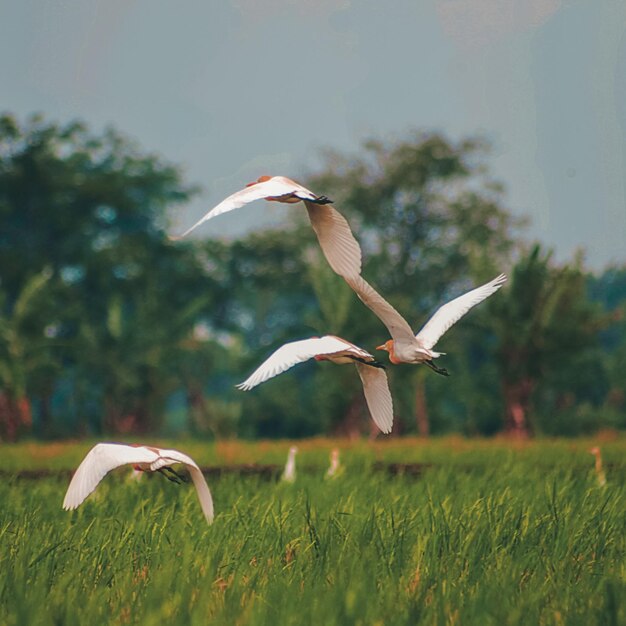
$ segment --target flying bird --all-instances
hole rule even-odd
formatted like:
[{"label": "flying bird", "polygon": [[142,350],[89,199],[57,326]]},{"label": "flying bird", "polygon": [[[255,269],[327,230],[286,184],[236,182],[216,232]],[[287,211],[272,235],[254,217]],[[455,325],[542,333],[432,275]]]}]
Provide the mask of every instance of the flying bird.
[{"label": "flying bird", "polygon": [[294,366],[312,358],[318,361],[330,361],[337,364],[354,364],[362,381],[366,401],[371,415],[378,428],[384,433],[391,432],[393,421],[393,404],[384,367],[370,354],[361,348],[339,337],[327,335],[287,343],[273,353],[243,382],[236,386],[240,389],[247,391]]},{"label": "flying bird", "polygon": [[159,472],[175,483],[185,480],[169,466],[179,463],[185,465],[189,471],[197,492],[201,507],[206,519],[209,524],[213,521],[214,513],[212,497],[209,488],[199,467],[190,457],[176,450],[161,449],[149,446],[115,443],[99,443],[90,450],[77,469],[70,483],[63,502],[63,509],[68,510],[76,509],[95,489],[108,472],[122,465],[131,464],[135,470],[145,472]]},{"label": "flying bird", "polygon": [[375,313],[388,329],[393,338],[376,348],[388,352],[392,364],[408,363],[415,364],[424,363],[439,374],[448,376],[447,370],[434,364],[433,359],[445,354],[433,350],[436,343],[445,332],[472,308],[497,291],[506,280],[506,276],[502,274],[491,281],[460,296],[440,307],[416,335],[402,315],[360,276],[345,279],[366,306]]},{"label": "flying bird", "polygon": [[353,234],[347,221],[339,212],[330,205],[332,201],[325,196],[319,196],[290,179],[282,176],[262,176],[256,181],[248,184],[245,188],[230,195],[207,213],[197,222],[181,235],[172,239],[182,239],[204,222],[224,213],[237,209],[253,201],[261,199],[284,203],[295,203],[303,201],[307,210],[309,218],[323,252],[332,269],[340,276],[345,277],[359,275],[361,270],[361,249]]},{"label": "flying bird", "polygon": [[289,450],[287,460],[281,479],[283,481],[291,483],[295,482],[296,476],[296,470],[295,459],[298,449],[296,446],[291,446]]}]

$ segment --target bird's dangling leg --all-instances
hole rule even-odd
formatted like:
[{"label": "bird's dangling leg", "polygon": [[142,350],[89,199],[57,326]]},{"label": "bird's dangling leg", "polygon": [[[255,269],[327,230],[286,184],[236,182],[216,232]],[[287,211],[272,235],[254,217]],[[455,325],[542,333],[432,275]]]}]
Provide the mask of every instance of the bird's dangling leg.
[{"label": "bird's dangling leg", "polygon": [[449,376],[447,369],[438,367],[432,360],[427,360],[423,362],[434,371],[439,374],[445,376]]},{"label": "bird's dangling leg", "polygon": [[[168,466],[163,468],[159,468],[157,471],[164,476],[168,480],[177,484],[181,484],[183,482],[178,474],[172,470]],[[171,473],[166,472],[165,470],[170,470]]]},{"label": "bird's dangling leg", "polygon": [[179,482],[186,483],[188,482],[188,478],[184,475],[177,472],[171,467],[169,466],[165,466],[164,469],[172,476],[176,478]]}]

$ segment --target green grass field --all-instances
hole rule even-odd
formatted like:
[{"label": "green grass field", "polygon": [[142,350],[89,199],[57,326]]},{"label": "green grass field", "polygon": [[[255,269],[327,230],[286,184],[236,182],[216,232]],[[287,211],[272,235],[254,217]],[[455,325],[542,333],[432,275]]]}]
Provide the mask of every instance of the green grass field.
[{"label": "green grass field", "polygon": [[[68,478],[55,476],[34,480],[14,477],[20,469],[74,469],[91,444],[1,445],[0,522],[0,625],[68,624],[147,624],[301,625],[492,624],[617,625],[626,623],[626,503],[624,490],[626,439],[602,442],[609,483],[602,489],[595,480],[589,440],[539,442],[512,446],[507,441],[407,440],[353,444],[323,440],[299,442],[298,481],[291,486],[253,476],[226,475],[210,481],[217,515],[212,527],[205,524],[192,485],[174,485],[156,474],[133,484],[126,469],[113,472],[75,513],[60,509]],[[176,442],[175,447],[191,454],[200,465],[224,465],[248,462],[283,463],[289,442],[223,443]],[[390,475],[373,467],[376,462],[432,463],[419,477]],[[339,444],[346,472],[334,481],[324,481],[329,449]]]}]

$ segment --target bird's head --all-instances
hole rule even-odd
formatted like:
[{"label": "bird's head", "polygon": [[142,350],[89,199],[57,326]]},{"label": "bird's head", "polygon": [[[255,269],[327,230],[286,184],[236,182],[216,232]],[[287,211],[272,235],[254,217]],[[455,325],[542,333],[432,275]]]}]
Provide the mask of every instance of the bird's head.
[{"label": "bird's head", "polygon": [[255,181],[247,184],[246,187],[249,187],[255,185],[259,183],[265,182],[271,179],[273,177],[266,175],[264,175],[260,177]]},{"label": "bird's head", "polygon": [[595,456],[598,456],[600,453],[600,448],[596,446],[595,446],[590,449],[589,448],[589,453],[590,453]]},{"label": "bird's head", "polygon": [[377,350],[383,350],[388,352],[391,354],[393,350],[393,340],[388,340],[383,344],[379,346],[376,347]]}]

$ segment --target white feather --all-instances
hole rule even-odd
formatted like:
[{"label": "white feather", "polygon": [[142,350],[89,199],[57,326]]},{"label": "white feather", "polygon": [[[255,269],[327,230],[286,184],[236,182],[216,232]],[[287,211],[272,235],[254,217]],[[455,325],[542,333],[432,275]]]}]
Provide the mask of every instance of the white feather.
[{"label": "white feather", "polygon": [[330,360],[339,359],[339,363],[355,363],[364,388],[364,392],[369,409],[373,419],[382,432],[390,433],[393,421],[393,406],[386,375],[383,369],[367,365],[358,361],[354,361],[351,357],[367,360],[373,360],[373,356],[361,348],[347,341],[335,336],[326,336],[319,338],[313,338],[292,342],[284,345],[269,356],[250,376],[247,380],[236,386],[242,390],[249,390],[297,364],[317,356],[326,358]]},{"label": "white feather", "polygon": [[386,373],[384,369],[366,365],[362,363],[355,363],[355,364],[363,385],[364,393],[370,413],[375,423],[382,432],[386,434],[391,432],[393,424],[393,404]]},{"label": "white feather", "polygon": [[502,274],[493,280],[458,297],[440,307],[419,332],[416,337],[421,346],[428,349],[433,348],[442,335],[454,324],[472,308],[497,291],[507,280],[506,275]]},{"label": "white feather", "polygon": [[237,385],[239,389],[247,391],[285,371],[297,364],[304,362],[316,356],[324,354],[332,354],[344,351],[349,348],[350,344],[333,336],[324,336],[291,342],[284,345],[271,354],[245,381]]},{"label": "white feather", "polygon": [[263,199],[297,198],[304,201],[311,223],[327,261],[334,271],[345,278],[359,275],[361,270],[361,249],[345,218],[329,204],[320,205],[312,202],[318,198],[313,192],[286,177],[274,176],[266,181],[255,183],[229,196],[208,212],[198,221],[181,235],[172,239],[182,239],[203,223],[219,215],[236,209],[256,200]]},{"label": "white feather", "polygon": [[230,195],[209,211],[198,221],[181,235],[174,239],[179,239],[185,237],[203,223],[219,215],[236,209],[256,200],[272,197],[277,197],[289,195],[296,195],[302,199],[314,200],[317,197],[311,191],[285,177],[279,176],[275,176],[266,181],[253,184]]},{"label": "white feather", "polygon": [[161,468],[178,463],[184,464],[188,468],[196,489],[200,504],[207,521],[211,523],[214,515],[212,497],[205,479],[195,461],[183,453],[178,451],[145,446],[135,446],[117,443],[100,443],[93,447],[84,458],[72,478],[63,502],[63,508],[69,510],[77,508],[96,487],[109,471],[126,464],[141,465],[147,471],[156,471]]}]

